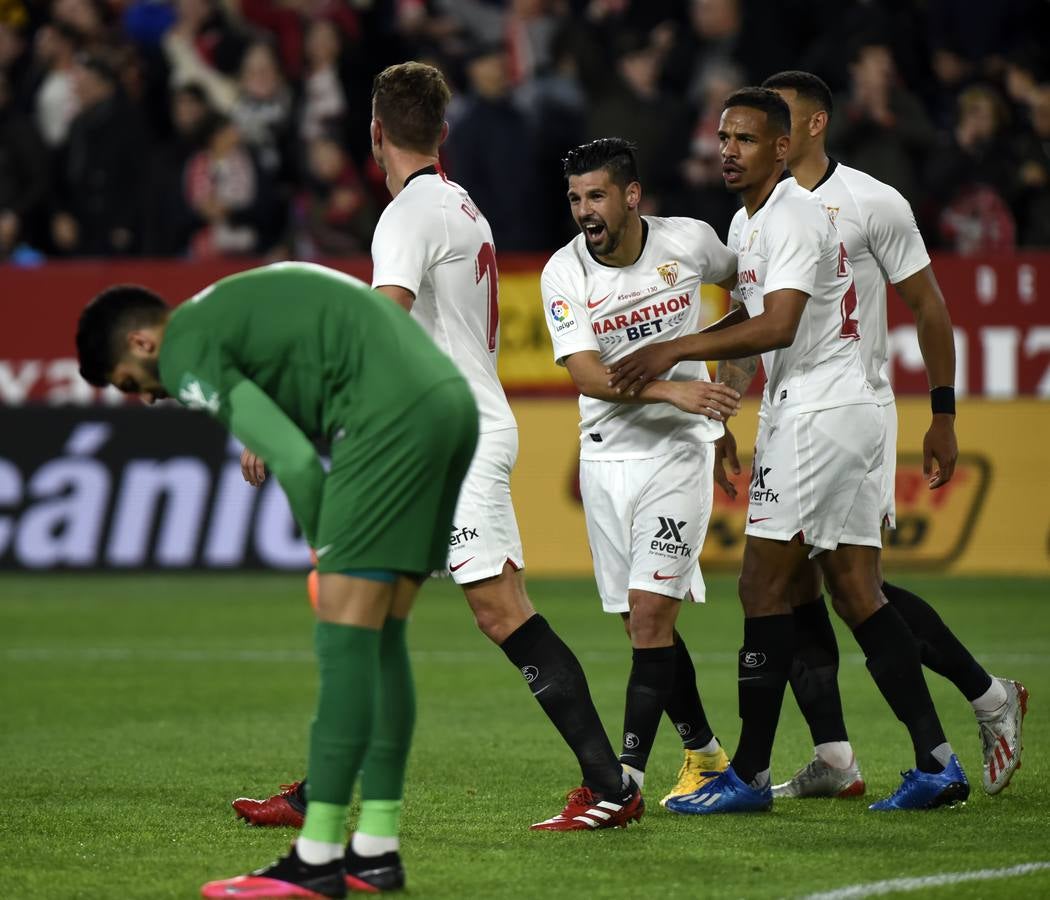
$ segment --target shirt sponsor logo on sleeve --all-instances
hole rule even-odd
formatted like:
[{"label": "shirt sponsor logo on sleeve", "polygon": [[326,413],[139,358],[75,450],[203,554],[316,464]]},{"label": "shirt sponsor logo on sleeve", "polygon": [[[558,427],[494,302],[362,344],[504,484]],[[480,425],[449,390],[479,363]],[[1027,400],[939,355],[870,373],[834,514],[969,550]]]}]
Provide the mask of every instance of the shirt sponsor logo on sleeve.
[{"label": "shirt sponsor logo on sleeve", "polygon": [[578,324],[571,306],[563,299],[557,298],[550,302],[549,311],[556,337],[577,330]]}]

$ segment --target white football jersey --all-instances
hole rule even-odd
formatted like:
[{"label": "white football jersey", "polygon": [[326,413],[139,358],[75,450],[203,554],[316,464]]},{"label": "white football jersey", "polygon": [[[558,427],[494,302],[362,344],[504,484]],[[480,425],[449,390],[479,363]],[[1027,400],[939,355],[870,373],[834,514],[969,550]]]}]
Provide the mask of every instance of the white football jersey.
[{"label": "white football jersey", "polygon": [[464,189],[433,168],[411,177],[403,189],[385,209],[376,228],[372,241],[373,286],[397,285],[416,295],[411,315],[457,366],[472,388],[479,409],[481,433],[517,427],[497,372],[499,335],[498,275],[491,227]]},{"label": "white football jersey", "polygon": [[781,289],[795,289],[809,295],[792,345],[761,354],[767,380],[763,402],[771,408],[802,412],[874,401],[874,393],[867,383],[859,351],[859,333],[852,270],[837,231],[822,201],[789,177],[779,182],[764,204],[750,218],[742,207],[733,218],[728,239],[729,248],[737,253],[738,280],[734,295],[743,301],[752,319],[764,313],[764,296]]},{"label": "white football jersey", "polygon": [[856,169],[832,161],[824,178],[814,189],[826,205],[838,230],[854,270],[860,338],[859,348],[868,378],[881,404],[892,402],[894,394],[890,385],[887,328],[887,281],[896,284],[930,265],[930,260],[910,206],[897,190]]},{"label": "white football jersey", "polygon": [[[542,272],[541,286],[545,315],[557,363],[563,365],[565,358],[579,351],[597,351],[603,363],[611,363],[644,346],[700,330],[700,282],[718,283],[733,274],[737,261],[708,224],[691,218],[643,217],[644,243],[640,258],[630,266],[614,267],[600,263],[591,256],[582,233],[553,255]],[[616,459],[649,458],[667,454],[679,447],[717,439],[725,432],[721,423],[682,411],[669,404],[624,404],[580,396],[581,459]],[[677,381],[709,380],[706,365],[698,360],[678,363],[665,377]]]}]

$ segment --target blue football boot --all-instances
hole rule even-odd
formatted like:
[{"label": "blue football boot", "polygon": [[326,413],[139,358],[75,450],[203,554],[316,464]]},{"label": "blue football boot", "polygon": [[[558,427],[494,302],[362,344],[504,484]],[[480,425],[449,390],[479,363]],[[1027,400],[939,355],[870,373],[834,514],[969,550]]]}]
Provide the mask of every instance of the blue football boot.
[{"label": "blue football boot", "polygon": [[743,782],[730,765],[725,771],[701,773],[703,777],[712,776],[699,789],[691,793],[668,798],[666,808],[675,812],[688,815],[740,812],[763,812],[771,809],[773,801],[772,788],[767,784],[763,789],[756,789]]},{"label": "blue football boot", "polygon": [[903,773],[903,781],[895,793],[889,797],[870,805],[870,810],[925,810],[947,805],[965,802],[970,792],[968,780],[955,754],[952,754],[949,763],[941,773],[927,773],[914,769]]}]

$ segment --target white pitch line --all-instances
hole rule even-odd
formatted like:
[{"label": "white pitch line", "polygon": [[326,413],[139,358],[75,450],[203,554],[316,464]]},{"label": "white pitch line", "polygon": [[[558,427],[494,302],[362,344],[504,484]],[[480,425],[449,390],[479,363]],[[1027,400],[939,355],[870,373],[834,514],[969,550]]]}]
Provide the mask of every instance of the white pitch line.
[{"label": "white pitch line", "polygon": [[892,879],[848,886],[834,890],[806,895],[802,900],[852,900],[895,893],[901,893],[969,882],[999,880],[1050,870],[1050,862],[1045,861],[1021,864],[1004,868],[979,870],[914,877]]}]

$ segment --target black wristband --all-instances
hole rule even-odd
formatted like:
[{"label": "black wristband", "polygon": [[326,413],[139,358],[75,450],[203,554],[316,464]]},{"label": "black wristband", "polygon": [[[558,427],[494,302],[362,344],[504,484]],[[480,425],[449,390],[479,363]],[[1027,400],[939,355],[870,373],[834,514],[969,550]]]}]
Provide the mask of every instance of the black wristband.
[{"label": "black wristband", "polygon": [[944,414],[955,415],[956,411],[955,394],[955,389],[951,386],[940,386],[930,389],[930,395],[932,414]]}]

